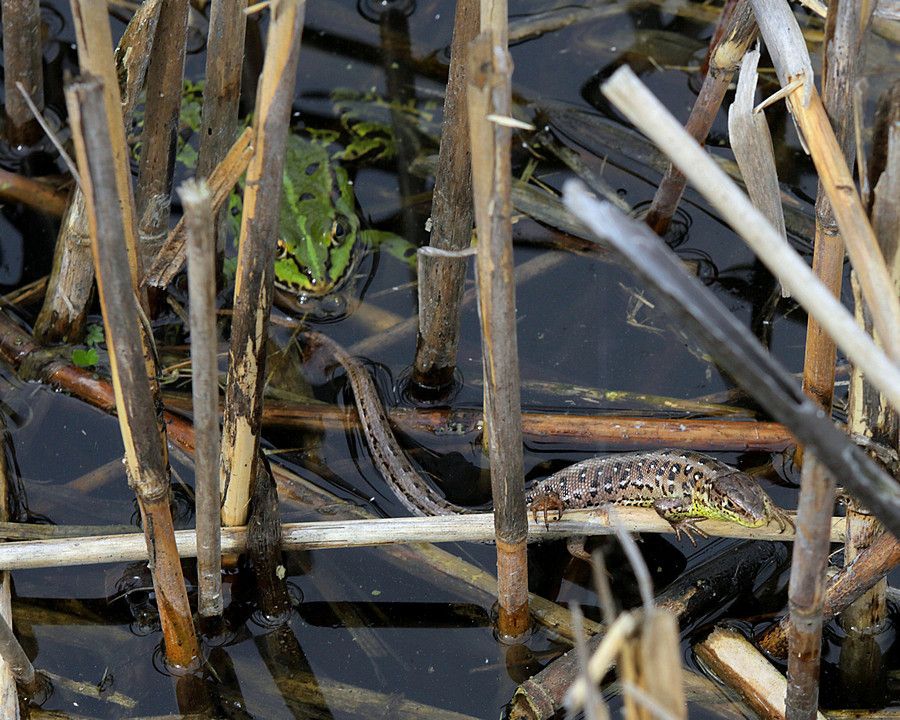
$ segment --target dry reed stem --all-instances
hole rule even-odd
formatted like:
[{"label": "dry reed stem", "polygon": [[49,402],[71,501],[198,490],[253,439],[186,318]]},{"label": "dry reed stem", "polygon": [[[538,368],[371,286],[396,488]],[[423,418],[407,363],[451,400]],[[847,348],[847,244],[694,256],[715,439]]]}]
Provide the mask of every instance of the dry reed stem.
[{"label": "dry reed stem", "polygon": [[190,304],[190,322],[193,410],[196,448],[194,465],[195,511],[198,541],[198,612],[203,618],[222,614],[220,531],[220,498],[218,476],[220,442],[218,414],[218,382],[216,306],[214,214],[209,189],[205,181],[186,181],[179,190],[183,206],[188,238],[188,280]]},{"label": "dry reed stem", "polygon": [[[316,521],[283,524],[282,540],[285,550],[314,550],[380,546],[400,544],[491,541],[494,537],[493,516],[489,512],[465,515]],[[137,533],[75,538],[70,537],[22,541],[0,544],[0,569],[19,569],[140,560],[147,558],[146,549]],[[614,530],[603,509],[568,511],[561,520],[544,525],[543,520],[528,519],[528,539],[532,542],[581,535],[589,536],[613,534]],[[781,531],[777,525],[761,528],[747,528],[731,522],[704,520],[697,525],[710,536],[749,539],[761,541],[790,542],[795,538],[791,530]],[[616,508],[616,519],[627,532],[673,534],[671,526],[650,508]],[[222,527],[222,553],[227,554],[243,552],[246,542],[246,527]],[[196,557],[197,548],[196,535],[192,529],[175,532],[179,552],[182,557]],[[844,537],[844,519],[836,516],[832,521],[831,542],[841,542]],[[276,478],[286,479],[285,470],[273,469]]]},{"label": "dry reed stem", "polygon": [[603,91],[621,111],[671,157],[673,161],[730,225],[742,236],[772,273],[810,314],[815,315],[849,358],[863,369],[872,382],[888,397],[895,408],[900,408],[900,370],[856,324],[852,316],[821,284],[798,254],[783,243],[766,219],[694,140],[689,137],[670,114],[627,67],[621,67],[603,86]]},{"label": "dry reed stem", "polygon": [[[211,203],[214,211],[218,212],[228,198],[234,187],[247,168],[253,153],[254,132],[252,128],[246,128],[229,149],[222,161],[212,171],[206,180],[211,193]],[[185,221],[182,217],[169,234],[144,279],[144,285],[164,290],[184,266],[186,255]]]},{"label": "dry reed stem", "polygon": [[220,486],[224,497],[222,520],[224,525],[241,525],[246,522],[250,497],[250,485],[257,471],[262,393],[265,376],[265,351],[273,290],[275,249],[278,225],[285,150],[295,86],[305,3],[301,0],[278,0],[273,5],[264,65],[258,93],[254,124],[256,139],[255,150],[247,171],[235,288],[235,304],[226,399],[220,472]]},{"label": "dry reed stem", "polygon": [[[432,201],[430,246],[448,250],[460,250],[470,246],[473,218],[468,119],[465,98],[467,82],[467,48],[478,32],[479,11],[475,0],[459,0],[456,5],[449,74],[445,95],[440,147]],[[413,369],[413,381],[420,386],[430,388],[444,388],[452,382],[459,342],[460,314],[467,261],[463,258],[434,258],[426,263],[424,255],[419,254],[419,313],[416,352]]]},{"label": "dry reed stem", "polygon": [[16,83],[20,81],[39,111],[44,107],[41,22],[39,0],[4,0],[2,20],[5,120],[6,140],[14,146],[31,144],[41,137],[41,129],[24,99],[16,88]]},{"label": "dry reed stem", "polygon": [[179,125],[186,47],[189,0],[163,0],[146,79],[146,97],[153,100],[146,103],[141,145],[136,194],[141,267],[146,269],[150,265],[162,245],[168,230],[175,159],[176,137]]},{"label": "dry reed stem", "polygon": [[[138,498],[163,631],[167,659],[176,665],[189,668],[199,659],[199,652],[175,541],[169,502],[168,470],[164,435],[160,435],[152,382],[146,371],[142,325],[125,245],[122,241],[128,216],[117,192],[118,171],[102,80],[91,78],[67,88],[66,95],[86,201],[98,287],[100,296],[118,414],[129,478]],[[118,109],[114,117],[121,122]]]},{"label": "dry reed stem", "polygon": [[[93,267],[83,191],[75,188],[63,219],[56,245],[48,292],[35,323],[35,336],[43,343],[73,342],[81,338],[93,292]],[[121,109],[124,127],[130,125],[132,114],[142,88],[158,17],[161,0],[146,0],[132,17],[115,52],[116,64],[114,76],[121,80]],[[107,46],[102,38],[97,38],[94,44],[79,44],[79,61],[82,68],[95,74],[109,61]]]},{"label": "dry reed stem", "polygon": [[[503,636],[518,637],[525,633],[530,623],[528,608],[526,535],[527,525],[523,478],[522,432],[513,271],[510,188],[511,183],[510,128],[486,119],[489,114],[507,116],[511,114],[511,62],[505,45],[506,3],[496,0],[492,10],[490,2],[482,4],[482,27],[489,27],[485,20],[492,17],[492,33],[484,33],[469,45],[468,108],[472,153],[472,169],[475,216],[480,241],[476,257],[479,317],[481,326],[484,403],[490,459],[498,561],[499,610],[498,629]],[[501,4],[504,15],[500,18],[491,16]]]}]

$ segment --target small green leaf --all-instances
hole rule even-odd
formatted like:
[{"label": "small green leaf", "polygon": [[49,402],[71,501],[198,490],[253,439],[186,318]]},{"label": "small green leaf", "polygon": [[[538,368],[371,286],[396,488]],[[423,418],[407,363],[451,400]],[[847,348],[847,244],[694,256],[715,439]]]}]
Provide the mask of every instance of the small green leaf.
[{"label": "small green leaf", "polygon": [[99,324],[89,324],[86,329],[85,338],[85,344],[90,347],[93,347],[104,343],[105,341],[103,326]]},{"label": "small green leaf", "polygon": [[77,366],[83,368],[91,367],[97,364],[99,360],[98,354],[95,348],[91,347],[92,348],[84,349],[78,348],[72,350],[72,362]]}]

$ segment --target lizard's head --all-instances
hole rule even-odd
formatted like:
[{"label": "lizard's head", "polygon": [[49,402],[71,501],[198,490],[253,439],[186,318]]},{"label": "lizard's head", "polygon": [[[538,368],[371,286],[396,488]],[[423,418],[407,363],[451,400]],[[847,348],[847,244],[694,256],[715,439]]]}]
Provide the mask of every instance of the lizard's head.
[{"label": "lizard's head", "polygon": [[713,479],[708,490],[708,505],[715,510],[715,515],[709,515],[718,519],[730,521],[748,527],[763,527],[773,520],[778,523],[782,531],[788,526],[793,527],[793,522],[782,509],[776,506],[755,479],[744,473],[737,471],[731,473],[720,474]]}]

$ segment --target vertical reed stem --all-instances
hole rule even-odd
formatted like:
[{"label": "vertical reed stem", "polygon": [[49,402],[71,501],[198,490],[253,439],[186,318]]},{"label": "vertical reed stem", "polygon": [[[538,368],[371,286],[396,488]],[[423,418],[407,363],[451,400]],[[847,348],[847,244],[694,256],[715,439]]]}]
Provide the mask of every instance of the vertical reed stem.
[{"label": "vertical reed stem", "polygon": [[195,469],[198,587],[199,592],[198,611],[203,618],[221,615],[223,608],[221,585],[220,497],[218,482],[219,450],[220,446],[218,412],[218,376],[216,344],[216,305],[214,216],[210,191],[205,181],[186,181],[179,190],[186,220],[191,348],[193,419],[196,440]]},{"label": "vertical reed stem", "polygon": [[146,105],[137,186],[137,208],[139,228],[141,268],[149,267],[166,237],[170,212],[177,132],[178,128],[181,102],[189,5],[189,0],[163,0],[146,80]]},{"label": "vertical reed stem", "polygon": [[247,519],[251,483],[257,472],[262,396],[265,373],[265,350],[274,283],[274,260],[283,174],[283,164],[298,62],[305,4],[302,0],[277,0],[273,5],[263,71],[261,76],[254,122],[257,147],[248,167],[240,240],[226,399],[220,472],[220,484],[224,499],[222,519],[224,525],[243,525]]},{"label": "vertical reed stem", "polygon": [[[458,0],[456,7],[449,74],[445,97],[440,149],[434,189],[431,216],[432,225],[430,246],[448,250],[460,250],[470,246],[473,215],[468,121],[465,108],[466,70],[466,49],[478,32],[479,15],[476,0]],[[451,383],[456,365],[460,325],[459,313],[464,287],[466,259],[443,257],[435,259],[419,272],[419,320],[413,382],[438,394]]]},{"label": "vertical reed stem", "polygon": [[[71,86],[65,92],[85,194],[92,240],[92,246],[115,393],[117,412],[124,444],[129,480],[136,493],[141,512],[165,643],[166,657],[175,665],[189,667],[196,663],[199,653],[176,545],[169,503],[169,489],[164,437],[159,434],[154,393],[146,369],[141,330],[141,315],[129,271],[129,260],[122,239],[126,233],[124,203],[117,193],[117,173],[105,91],[101,80],[88,77],[85,81]],[[117,106],[115,117],[121,121]]]},{"label": "vertical reed stem", "polygon": [[[247,18],[244,11],[248,4],[242,0],[222,0],[211,5],[206,55],[206,83],[204,87],[200,143],[197,166],[197,177],[207,178],[223,159],[237,135],[241,79]],[[225,211],[220,211],[216,225],[218,230],[216,244],[216,271],[220,274],[224,255],[225,234],[223,230]]]},{"label": "vertical reed stem", "polygon": [[[527,519],[524,494],[521,421],[513,265],[510,191],[511,187],[510,128],[487,117],[509,117],[511,110],[511,63],[505,44],[505,30],[483,33],[469,47],[469,79],[468,100],[475,212],[479,238],[477,257],[479,316],[482,328],[482,353],[485,388],[485,414],[491,464],[491,475],[498,559],[499,633],[509,637],[520,637],[529,627],[526,553]],[[497,16],[506,27],[505,6],[503,2],[503,12]],[[482,7],[482,27],[486,16]]]},{"label": "vertical reed stem", "polygon": [[33,143],[41,137],[41,129],[16,86],[17,81],[22,83],[38,110],[44,109],[41,26],[39,0],[2,0],[2,11],[3,63],[5,103],[5,137],[11,145],[27,145]]}]

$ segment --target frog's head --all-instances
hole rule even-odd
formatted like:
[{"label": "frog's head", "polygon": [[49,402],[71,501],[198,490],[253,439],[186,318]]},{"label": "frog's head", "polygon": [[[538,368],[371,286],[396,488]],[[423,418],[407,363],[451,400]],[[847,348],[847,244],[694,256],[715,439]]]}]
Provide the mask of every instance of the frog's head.
[{"label": "frog's head", "polygon": [[345,170],[332,162],[325,144],[291,134],[289,140],[285,164],[282,201],[280,216],[280,236],[275,267],[276,287],[297,296],[301,303],[333,295],[344,286],[356,268],[359,227],[352,187]]},{"label": "frog's head", "polygon": [[782,531],[788,526],[793,527],[793,523],[784,510],[777,506],[754,478],[740,471],[721,473],[710,480],[705,499],[710,508],[714,508],[714,512],[710,512],[708,516],[717,519],[730,521],[748,527],[763,527],[773,520],[779,524]]}]

